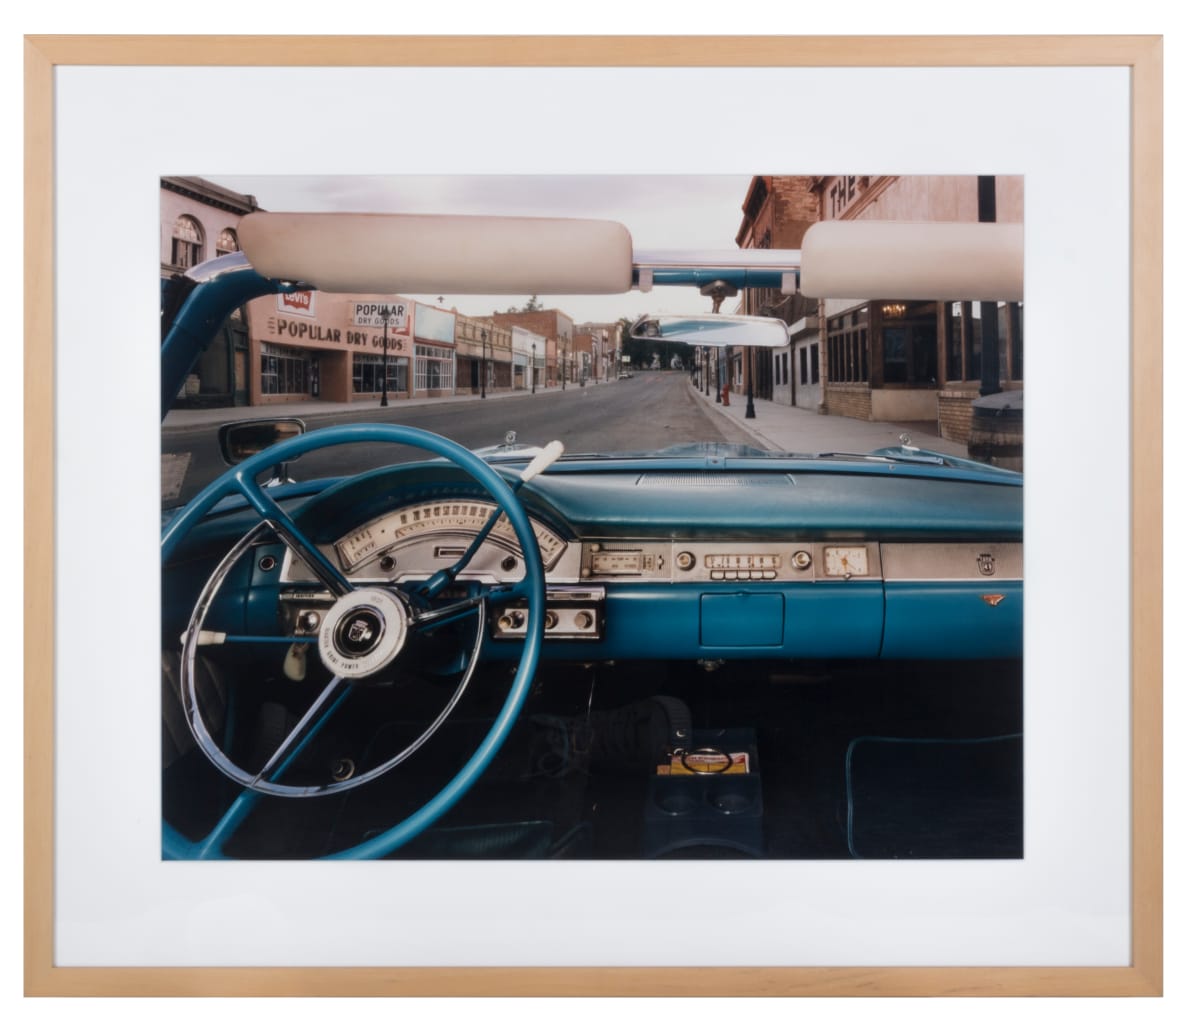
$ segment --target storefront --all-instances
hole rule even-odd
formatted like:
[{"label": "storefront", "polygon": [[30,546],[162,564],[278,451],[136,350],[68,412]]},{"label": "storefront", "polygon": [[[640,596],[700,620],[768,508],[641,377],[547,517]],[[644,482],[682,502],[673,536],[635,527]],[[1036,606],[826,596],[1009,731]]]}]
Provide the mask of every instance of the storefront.
[{"label": "storefront", "polygon": [[[916,296],[899,296],[881,301],[824,300],[825,406],[828,412],[862,419],[892,421],[936,421],[942,436],[965,443],[970,429],[971,403],[983,393],[1023,387],[1023,311],[1020,303],[936,302]],[[1023,180],[1017,176],[934,175],[902,177],[845,176],[814,179],[814,190],[819,197],[821,219],[1018,222],[1023,219]]]},{"label": "storefront", "polygon": [[511,329],[512,373],[512,387],[517,390],[526,389],[533,389],[538,386],[545,386],[546,346],[545,338],[515,324]]},{"label": "storefront", "polygon": [[453,312],[417,303],[415,309],[414,346],[414,375],[413,392],[415,396],[428,397],[452,396],[455,392],[456,369],[455,362],[455,316]]},{"label": "storefront", "polygon": [[[894,300],[864,303],[826,303],[827,411],[862,419],[893,421],[938,420],[943,436],[964,440],[969,429],[970,402],[979,397],[984,366],[983,325],[985,303],[952,303]],[[1019,387],[1023,372],[1022,304],[997,303],[998,386],[1003,389]]]},{"label": "storefront", "polygon": [[347,402],[393,398],[406,398],[412,396],[412,304],[395,296],[343,295],[310,292],[263,297],[249,303],[247,320],[249,339],[249,398],[252,405],[320,401]]}]

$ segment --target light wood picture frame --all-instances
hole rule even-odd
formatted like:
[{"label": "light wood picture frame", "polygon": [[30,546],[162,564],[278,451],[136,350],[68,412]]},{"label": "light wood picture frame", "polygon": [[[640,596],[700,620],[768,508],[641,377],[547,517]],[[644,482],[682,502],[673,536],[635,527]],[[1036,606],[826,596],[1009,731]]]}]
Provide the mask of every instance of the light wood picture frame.
[{"label": "light wood picture frame", "polygon": [[1163,319],[1163,78],[1161,37],[680,37],[245,37],[63,36],[25,37],[25,347],[28,366],[38,364],[55,346],[55,193],[54,106],[56,69],[74,66],[503,67],[1045,67],[1128,67],[1131,97],[1130,350],[1130,557],[1138,566],[1129,593],[1131,792],[1130,963],[1122,967],[791,967],[303,967],[60,967],[54,958],[55,742],[55,375],[26,372],[25,387],[25,989],[28,995],[363,995],[376,996],[483,995],[727,995],[828,996],[855,995],[1158,996],[1163,987],[1162,638],[1163,608]]}]

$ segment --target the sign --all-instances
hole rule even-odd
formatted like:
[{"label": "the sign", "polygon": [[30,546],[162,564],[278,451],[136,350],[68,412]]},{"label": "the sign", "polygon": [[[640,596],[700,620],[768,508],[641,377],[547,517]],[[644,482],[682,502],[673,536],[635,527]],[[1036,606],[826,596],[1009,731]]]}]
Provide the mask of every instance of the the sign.
[{"label": "the sign", "polygon": [[281,312],[301,315],[311,317],[315,317],[316,299],[315,291],[298,291],[297,292],[277,294],[277,310]]},{"label": "the sign", "polygon": [[352,302],[351,313],[352,323],[357,326],[384,327],[384,313],[386,312],[388,329],[402,330],[406,327],[408,315],[408,305],[407,301],[385,302],[372,301],[374,302]]}]

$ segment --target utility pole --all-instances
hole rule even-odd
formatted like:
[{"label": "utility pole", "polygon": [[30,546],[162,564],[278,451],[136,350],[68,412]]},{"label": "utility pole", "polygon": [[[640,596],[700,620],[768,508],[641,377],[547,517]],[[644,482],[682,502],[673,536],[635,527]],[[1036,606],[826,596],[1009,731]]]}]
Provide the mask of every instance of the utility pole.
[{"label": "utility pole", "polygon": [[488,332],[485,328],[481,330],[482,348],[482,353],[483,357],[482,362],[481,387],[481,399],[486,399],[487,396],[486,389],[488,369],[487,352]]},{"label": "utility pole", "polygon": [[386,407],[389,405],[388,396],[388,336],[389,310],[385,303],[382,311],[383,327],[383,383],[380,407]]}]

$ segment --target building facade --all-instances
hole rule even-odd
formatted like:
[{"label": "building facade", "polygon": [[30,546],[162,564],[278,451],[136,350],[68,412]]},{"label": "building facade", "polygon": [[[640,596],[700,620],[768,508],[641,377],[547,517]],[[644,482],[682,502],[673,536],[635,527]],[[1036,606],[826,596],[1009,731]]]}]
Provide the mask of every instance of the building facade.
[{"label": "building facade", "polygon": [[[558,309],[495,313],[492,318],[497,325],[522,328],[541,337],[544,343],[538,348],[540,374],[536,382],[539,387],[560,385],[562,368],[560,353],[569,353],[575,328],[572,318]],[[518,387],[516,382],[515,343],[514,338],[514,388]]]},{"label": "building facade", "polygon": [[588,334],[592,340],[589,347],[592,356],[591,379],[598,381],[608,381],[616,378],[621,366],[621,346],[622,328],[620,323],[609,323],[587,322],[576,326],[576,337],[582,332]]},{"label": "building facade", "polygon": [[[204,261],[240,250],[236,226],[242,215],[259,209],[255,196],[236,193],[195,177],[162,177],[160,181],[160,279],[165,281]],[[177,400],[179,406],[232,406],[249,404],[251,388],[251,359],[244,310],[239,310],[223,324],[212,344],[205,350]]]},{"label": "building facade", "polygon": [[394,295],[339,295],[320,292],[300,292],[256,298],[246,306],[252,367],[250,405],[314,401],[354,402],[411,397],[414,387],[414,302]]},{"label": "building facade", "polygon": [[490,391],[510,391],[513,387],[512,362],[512,329],[496,324],[493,318],[466,317],[460,314],[457,318],[456,333],[456,351],[457,365],[456,394],[480,394],[484,396]]},{"label": "building facade", "polygon": [[512,367],[512,390],[533,390],[546,386],[546,352],[549,339],[519,325],[513,325],[509,328],[511,335]]},{"label": "building facade", "polygon": [[[936,421],[942,436],[964,443],[971,428],[971,402],[984,393],[1023,388],[1023,307],[1021,303],[936,302],[920,296],[815,301],[754,288],[743,297],[743,311],[781,316],[788,322],[792,340],[787,350],[759,351],[755,356],[755,394],[789,404],[867,420]],[[1023,179],[1018,176],[850,176],[755,178],[750,187],[738,240],[743,247],[797,248],[807,228],[817,220],[863,219],[902,221],[1023,222]],[[990,332],[996,343],[984,343]]]}]

